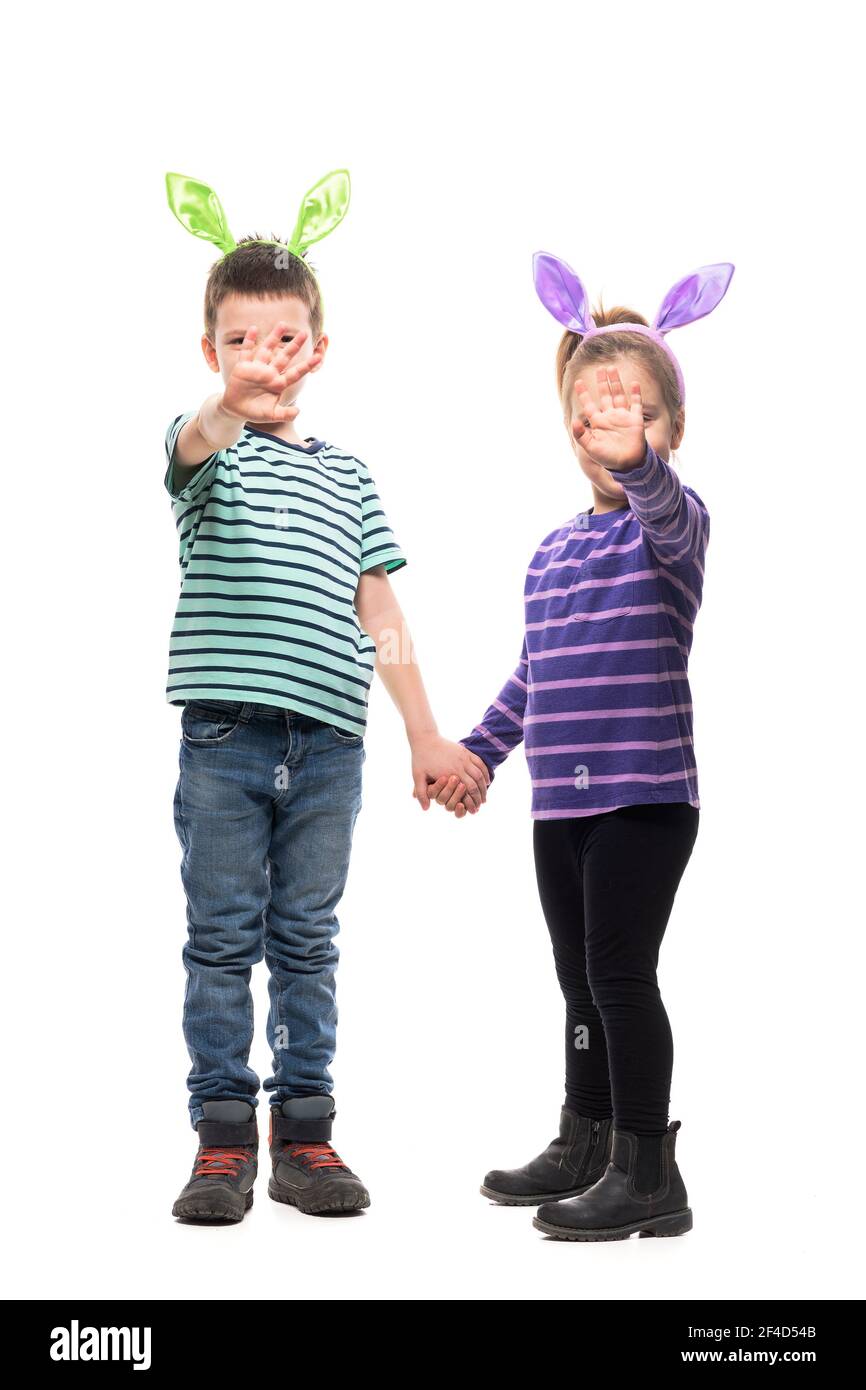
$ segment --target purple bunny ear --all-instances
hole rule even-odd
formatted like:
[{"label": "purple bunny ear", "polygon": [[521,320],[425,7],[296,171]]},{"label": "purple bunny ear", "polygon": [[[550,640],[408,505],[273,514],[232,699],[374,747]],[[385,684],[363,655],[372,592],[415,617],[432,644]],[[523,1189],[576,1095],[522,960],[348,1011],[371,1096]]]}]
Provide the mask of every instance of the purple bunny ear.
[{"label": "purple bunny ear", "polygon": [[548,253],[536,252],[533,257],[533,272],[536,291],[543,304],[556,319],[571,331],[582,334],[595,325],[589,309],[587,294],[581,281],[574,271],[563,261]]},{"label": "purple bunny ear", "polygon": [[666,332],[674,328],[686,325],[707,315],[718,305],[726,292],[734,271],[733,263],[719,263],[702,267],[679,281],[667,292],[658,311],[653,326],[658,332]]}]

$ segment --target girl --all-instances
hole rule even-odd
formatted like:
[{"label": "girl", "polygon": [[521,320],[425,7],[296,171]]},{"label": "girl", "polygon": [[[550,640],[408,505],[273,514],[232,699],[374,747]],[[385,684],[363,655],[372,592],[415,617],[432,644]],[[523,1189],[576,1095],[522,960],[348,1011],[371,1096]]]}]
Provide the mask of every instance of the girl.
[{"label": "girl", "polygon": [[[577,460],[591,487],[593,505],[545,537],[528,567],[525,588],[525,637],[518,667],[464,744],[494,770],[522,739],[531,770],[536,878],[566,1009],[566,1091],[558,1138],[522,1169],[488,1172],[481,1192],[502,1204],[541,1205],[533,1225],[558,1239],[598,1240],[640,1235],[679,1235],[692,1228],[692,1215],[675,1158],[677,1122],[668,1123],[673,1037],[655,978],[660,944],[698,830],[699,802],[687,665],[702,589],[710,517],[699,495],[681,483],[668,458],[684,437],[683,375],[662,334],[712,312],[726,291],[734,268],[729,263],[704,267],[673,286],[652,324],[625,308],[590,313],[583,285],[568,265],[542,253],[534,259],[536,290],[545,305],[566,328],[557,353],[557,379],[565,422]],[[453,777],[435,781],[430,794],[459,817],[466,813],[463,784]]]}]

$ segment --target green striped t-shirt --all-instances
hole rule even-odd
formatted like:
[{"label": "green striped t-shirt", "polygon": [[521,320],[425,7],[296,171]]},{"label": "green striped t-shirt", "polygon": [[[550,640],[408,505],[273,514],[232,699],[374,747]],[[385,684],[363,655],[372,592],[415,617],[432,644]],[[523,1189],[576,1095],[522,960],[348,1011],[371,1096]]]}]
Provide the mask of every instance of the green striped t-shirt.
[{"label": "green striped t-shirt", "polygon": [[195,412],[178,415],[166,431],[167,471],[165,476],[179,537],[181,588],[171,636],[167,698],[172,705],[205,698],[263,703],[307,714],[352,734],[364,733],[369,689],[374,669],[375,646],[360,624],[353,604],[361,572],[381,564],[391,572],[407,563],[386,519],[373,479],[361,460],[317,438],[295,445],[246,423],[237,444],[206,459],[181,490],[175,484],[173,450],[182,426]]}]

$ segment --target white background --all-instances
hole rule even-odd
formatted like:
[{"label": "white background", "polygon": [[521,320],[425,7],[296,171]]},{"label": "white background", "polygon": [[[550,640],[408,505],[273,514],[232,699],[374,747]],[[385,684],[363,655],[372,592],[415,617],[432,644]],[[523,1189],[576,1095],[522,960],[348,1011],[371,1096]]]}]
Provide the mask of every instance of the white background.
[{"label": "white background", "polygon": [[[861,696],[854,603],[862,592],[863,326],[859,40],[847,5],[505,4],[239,6],[210,2],[128,12],[107,6],[42,7],[20,23],[6,88],[5,330],[5,721],[4,1230],[11,1296],[526,1299],[863,1296],[858,1220],[862,1136]],[[364,802],[342,914],[336,1145],[372,1189],[371,1210],[350,1221],[319,1221],[268,1201],[266,1143],[254,1208],[238,1228],[180,1227],[169,1213],[193,1161],[181,1019],[185,909],[172,816],[180,717],[163,699],[168,640],[178,583],[175,531],[163,483],[165,426],[216,388],[200,354],[201,302],[212,249],[184,233],[166,206],[164,171],[184,171],[215,186],[235,234],[287,235],[303,192],[331,167],[349,167],[354,190],[348,219],[316,250],[331,345],[325,368],[305,389],[298,427],[350,449],[370,466],[410,565],[392,581],[408,617],[441,729],[455,739],[469,731],[516,662],[521,640],[523,569],[541,536],[591,502],[562,428],[553,375],[559,330],[532,291],[531,253],[549,249],[575,265],[591,292],[652,316],[668,286],[700,264],[730,259],[737,271],[719,310],[671,339],[688,381],[687,431],[677,464],[712,513],[707,579],[691,662],[702,807],[700,834],[661,950],[660,981],[676,1037],[672,1109],[695,1228],[685,1239],[588,1245],[549,1243],[531,1228],[531,1210],[492,1208],[477,1192],[486,1169],[525,1162],[555,1135],[562,1092],[562,1009],[533,877],[528,777],[521,750],[500,770],[483,815],[460,822],[412,802],[403,729],[381,685],[372,694]],[[254,971],[258,1034],[251,1062],[267,1075],[265,964]]]}]

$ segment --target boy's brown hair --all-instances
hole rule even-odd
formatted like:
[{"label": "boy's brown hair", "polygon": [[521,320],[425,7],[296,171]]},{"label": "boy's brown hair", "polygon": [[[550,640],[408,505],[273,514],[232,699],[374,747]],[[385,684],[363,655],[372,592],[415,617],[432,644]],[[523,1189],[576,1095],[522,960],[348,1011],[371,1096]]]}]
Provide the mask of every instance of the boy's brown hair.
[{"label": "boy's brown hair", "polygon": [[205,291],[204,312],[205,331],[210,340],[214,339],[218,309],[225,298],[234,293],[267,299],[294,295],[308,307],[313,344],[319,338],[323,324],[322,300],[317,280],[309,266],[298,256],[289,252],[285,242],[273,238],[279,245],[270,244],[255,235],[238,241],[236,248],[213,265],[209,273]]},{"label": "boy's brown hair", "polygon": [[[557,385],[566,421],[572,414],[574,384],[590,364],[610,361],[626,354],[641,359],[656,381],[661,391],[664,405],[673,423],[683,408],[683,402],[673,365],[664,350],[644,334],[630,333],[624,328],[622,332],[612,332],[590,337],[585,343],[582,335],[566,330],[558,347],[556,361]],[[591,313],[597,327],[620,323],[637,323],[648,326],[647,320],[633,310],[618,305],[605,311],[600,300]]]}]

